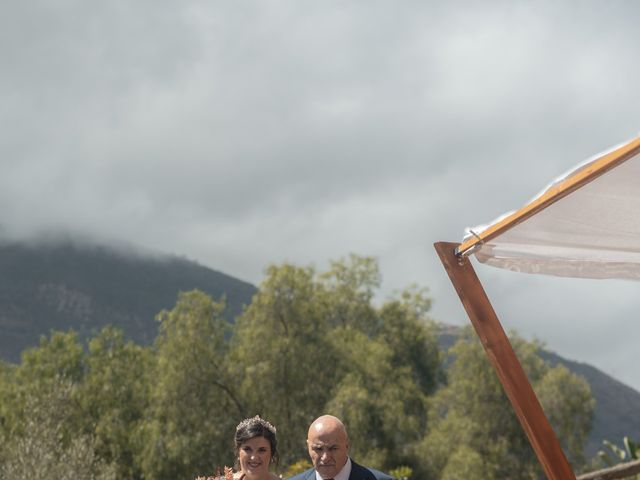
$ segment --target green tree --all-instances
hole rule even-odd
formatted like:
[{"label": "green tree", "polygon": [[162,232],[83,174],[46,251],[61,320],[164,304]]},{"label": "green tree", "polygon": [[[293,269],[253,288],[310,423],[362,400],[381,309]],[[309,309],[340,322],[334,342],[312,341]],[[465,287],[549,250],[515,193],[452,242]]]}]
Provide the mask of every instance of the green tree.
[{"label": "green tree", "polygon": [[136,459],[140,454],[145,438],[141,438],[140,431],[149,403],[150,374],[153,358],[151,350],[125,340],[121,330],[111,327],[106,327],[95,337],[89,341],[88,354],[86,358],[87,372],[80,391],[79,399],[87,424],[87,432],[94,437],[96,454],[106,462],[117,466],[117,478],[141,478],[142,473]]},{"label": "green tree", "polygon": [[229,326],[223,316],[224,302],[215,302],[200,290],[180,294],[176,305],[171,311],[164,311],[159,314],[160,330],[155,346],[156,362],[150,373],[152,381],[149,414],[141,433],[144,443],[140,463],[145,478],[165,479],[192,478],[201,473],[214,471],[215,467],[229,462],[231,453],[229,446],[236,417],[244,415],[243,405],[234,390],[237,381],[230,376],[227,360],[227,342],[226,337]]},{"label": "green tree", "polygon": [[285,264],[268,268],[266,277],[251,304],[237,320],[231,357],[236,377],[241,387],[241,394],[246,403],[247,413],[251,415],[260,414],[278,426],[283,463],[288,464],[300,459],[302,453],[306,451],[304,444],[308,426],[315,416],[320,414],[331,395],[331,387],[337,383],[340,371],[337,353],[334,346],[329,313],[329,300],[323,286],[318,283],[313,269]]},{"label": "green tree", "polygon": [[386,469],[411,462],[410,453],[412,445],[422,437],[427,426],[427,396],[433,392],[441,377],[441,359],[432,323],[426,315],[431,304],[424,290],[411,287],[401,293],[398,299],[387,300],[379,309],[372,306],[370,296],[366,300],[375,330],[336,327],[334,336],[343,372],[343,376],[326,408],[348,423],[353,454],[362,461]]},{"label": "green tree", "polygon": [[361,462],[386,469],[406,463],[409,447],[421,437],[424,431],[426,416],[426,396],[412,377],[410,366],[397,367],[393,363],[393,350],[381,340],[370,339],[362,332],[352,329],[339,329],[333,334],[335,345],[342,354],[340,364],[343,370],[343,375],[325,409],[343,420],[348,427],[353,455]]},{"label": "green tree", "polygon": [[381,281],[376,259],[352,256],[332,263],[326,272],[318,273],[313,269],[291,265],[271,266],[252,303],[237,320],[233,340],[232,359],[242,386],[242,395],[251,414],[260,413],[278,426],[282,443],[283,463],[289,464],[306,456],[305,440],[309,423],[320,414],[331,413],[341,417],[348,426],[354,456],[377,467],[396,466],[406,458],[411,443],[422,438],[426,424],[426,395],[435,388],[439,374],[440,360],[435,337],[426,316],[429,302],[423,291],[408,290],[405,295],[376,307],[373,300]]},{"label": "green tree", "polygon": [[0,360],[0,441],[9,436],[13,429],[12,420],[16,417],[12,409],[16,403],[14,399],[15,395],[14,377],[16,366]]},{"label": "green tree", "polygon": [[12,479],[25,478],[54,478],[62,480],[108,480],[117,478],[115,468],[95,455],[93,435],[76,433],[69,435],[68,423],[76,423],[77,411],[74,398],[77,386],[68,380],[58,376],[39,389],[28,393],[24,399],[24,407],[27,412],[21,434],[3,438],[0,450],[2,454],[0,461],[0,478]]},{"label": "green tree", "polygon": [[62,379],[75,383],[82,381],[85,372],[84,355],[83,347],[79,340],[76,332],[72,331],[65,332],[53,331],[49,337],[41,337],[39,347],[28,349],[22,354],[21,363],[16,375],[22,384],[38,385],[45,386],[47,382],[55,381]]},{"label": "green tree", "polygon": [[480,478],[484,480],[493,480],[496,478],[491,471],[487,467],[481,455],[466,444],[462,444],[448,457],[447,462],[442,472],[440,480],[455,480]]},{"label": "green tree", "polygon": [[[430,415],[431,428],[416,452],[418,460],[426,478],[440,478],[453,460],[452,455],[464,445],[482,458],[483,478],[536,479],[541,473],[536,457],[480,344],[468,329],[466,334],[450,351],[452,363],[448,371],[448,384],[434,395],[431,402]],[[594,406],[586,382],[570,374],[560,367],[549,367],[537,353],[540,346],[512,335],[511,342],[542,404],[548,406],[551,422],[566,418],[566,424],[554,425],[562,443],[569,446],[577,459],[589,429]]]},{"label": "green tree", "polygon": [[412,377],[424,393],[430,396],[443,381],[442,356],[437,339],[435,324],[427,315],[431,305],[426,289],[421,289],[414,285],[401,292],[398,299],[392,299],[384,303],[379,311],[379,316],[381,325],[379,336],[391,349],[393,353],[391,361],[393,366],[410,368]]},{"label": "green tree", "polygon": [[[20,366],[0,365],[0,439],[17,458],[35,444],[27,431],[34,431],[26,406],[55,396],[64,397],[64,421],[55,421],[55,411],[42,410],[42,418],[51,415],[50,424],[43,420],[42,440],[59,442],[56,458],[73,465],[79,479],[88,473],[129,478],[173,479],[213,473],[217,467],[233,463],[231,439],[238,421],[258,413],[277,425],[283,468],[307,457],[305,440],[309,423],[320,414],[333,413],[344,420],[349,430],[353,452],[359,460],[383,469],[404,466],[407,472],[414,469],[413,446],[423,440],[428,423],[428,400],[441,382],[441,360],[432,323],[427,315],[431,303],[424,289],[409,288],[394,298],[377,303],[380,275],[375,258],[353,256],[333,262],[325,272],[287,264],[269,267],[254,300],[231,325],[222,316],[225,306],[197,290],[180,294],[173,310],[159,312],[159,334],[153,348],[143,348],[125,340],[119,329],[107,328],[90,340],[85,351],[74,332],[55,332],[48,338],[43,338],[39,347],[25,352]],[[84,451],[74,440],[84,441]],[[26,440],[20,446],[13,439]]]},{"label": "green tree", "polygon": [[[19,436],[24,433],[30,412],[26,407],[28,398],[39,398],[47,395],[64,381],[74,385],[81,383],[85,373],[84,353],[75,331],[67,332],[52,332],[50,337],[41,337],[39,346],[25,351],[22,355],[22,360],[19,366],[5,370],[5,383],[2,400],[4,430],[11,436]],[[83,415],[77,402],[77,389],[73,389],[75,414],[70,413],[64,427],[65,435],[70,437],[81,433],[84,429]]]},{"label": "green tree", "polygon": [[348,257],[331,262],[328,270],[318,275],[314,279],[317,285],[321,287],[320,291],[326,308],[325,315],[330,327],[344,327],[351,326],[371,336],[376,335],[381,325],[372,302],[376,291],[380,287],[381,278],[377,261],[371,257],[362,257],[352,254]]},{"label": "green tree", "polygon": [[592,396],[590,388],[585,379],[575,375],[562,365],[558,365],[554,368],[549,369],[546,373],[535,385],[536,394],[539,398],[544,411],[561,443],[563,450],[572,464],[580,467],[585,461],[583,449],[592,424],[595,407],[595,401]]}]

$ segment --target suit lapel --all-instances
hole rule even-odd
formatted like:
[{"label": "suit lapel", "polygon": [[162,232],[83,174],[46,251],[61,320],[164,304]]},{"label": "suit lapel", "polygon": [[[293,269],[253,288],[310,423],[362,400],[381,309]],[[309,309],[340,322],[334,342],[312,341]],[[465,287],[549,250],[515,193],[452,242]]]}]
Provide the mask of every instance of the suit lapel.
[{"label": "suit lapel", "polygon": [[352,467],[350,475],[348,480],[370,480],[371,476],[370,472],[356,463],[352,459]]}]

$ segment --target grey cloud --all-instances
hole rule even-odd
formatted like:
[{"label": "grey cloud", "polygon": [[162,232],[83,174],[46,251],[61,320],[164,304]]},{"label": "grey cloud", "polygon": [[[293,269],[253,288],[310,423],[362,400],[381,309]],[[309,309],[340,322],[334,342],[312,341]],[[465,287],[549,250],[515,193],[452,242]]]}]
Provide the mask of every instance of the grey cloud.
[{"label": "grey cloud", "polygon": [[[0,81],[0,169],[0,221],[4,235],[32,236],[56,228],[104,238],[119,238],[159,250],[180,254],[257,283],[266,264],[283,260],[318,264],[354,252],[380,257],[385,293],[416,282],[429,286],[434,296],[434,316],[443,321],[462,323],[466,320],[430,244],[438,240],[459,240],[465,227],[488,221],[525,203],[554,177],[590,155],[637,134],[638,33],[635,23],[640,7],[631,2],[448,2],[194,2],[15,2],[0,15],[0,50],[5,66]],[[596,359],[595,353],[567,344],[568,334],[534,317],[554,313],[538,305],[520,318],[516,328],[542,338],[579,359]],[[553,295],[548,283],[503,278],[501,272],[484,274],[497,283],[496,300],[515,316],[520,304],[532,301],[522,293],[534,289]],[[569,288],[563,296],[584,301],[580,311],[565,316],[584,319],[600,334],[606,312],[592,306],[596,296]],[[619,305],[610,305],[609,319],[626,319],[637,304],[620,299]]]}]

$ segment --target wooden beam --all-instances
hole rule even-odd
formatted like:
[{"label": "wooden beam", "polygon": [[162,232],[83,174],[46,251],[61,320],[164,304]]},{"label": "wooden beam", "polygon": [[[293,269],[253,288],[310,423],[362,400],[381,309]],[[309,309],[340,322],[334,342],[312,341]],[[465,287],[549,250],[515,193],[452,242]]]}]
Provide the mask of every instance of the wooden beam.
[{"label": "wooden beam", "polygon": [[434,246],[450,278],[492,364],[517,416],[542,467],[549,480],[577,480],[549,423],[517,357],[472,266],[469,258],[459,257],[454,253],[458,243],[438,242]]},{"label": "wooden beam", "polygon": [[610,480],[623,479],[633,477],[640,473],[640,460],[636,460],[629,462],[616,465],[612,467],[581,475],[576,480]]},{"label": "wooden beam", "polygon": [[509,229],[525,220],[610,170],[640,153],[640,136],[624,145],[608,153],[551,188],[542,195],[523,207],[479,233],[477,237],[470,237],[457,247],[457,253],[465,254],[479,244],[489,241]]}]

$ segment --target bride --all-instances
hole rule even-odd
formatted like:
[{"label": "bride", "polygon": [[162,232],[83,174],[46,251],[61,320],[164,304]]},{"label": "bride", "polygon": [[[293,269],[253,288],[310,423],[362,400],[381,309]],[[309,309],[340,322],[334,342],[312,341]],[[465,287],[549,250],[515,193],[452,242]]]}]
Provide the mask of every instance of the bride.
[{"label": "bride", "polygon": [[229,467],[224,467],[224,476],[208,477],[197,476],[196,480],[281,480],[281,478],[270,472],[269,467],[273,462],[277,465],[279,456],[277,450],[276,428],[270,423],[256,415],[255,417],[245,419],[237,425],[234,441],[235,463],[236,473]]},{"label": "bride", "polygon": [[238,475],[233,477],[242,480],[280,480],[279,477],[269,471],[269,467],[273,463],[277,465],[278,459],[276,429],[273,425],[256,415],[255,417],[245,419],[237,426],[235,436],[235,448],[236,466],[239,470]]}]

